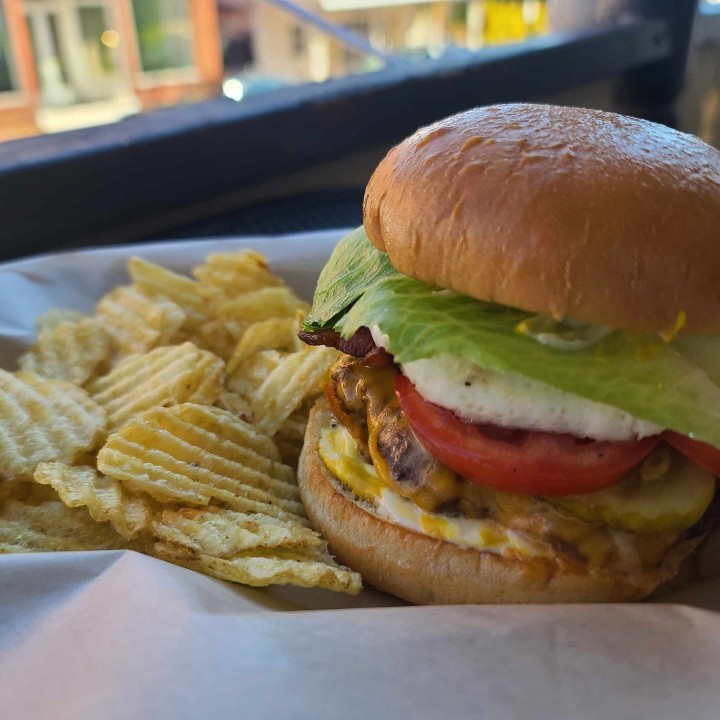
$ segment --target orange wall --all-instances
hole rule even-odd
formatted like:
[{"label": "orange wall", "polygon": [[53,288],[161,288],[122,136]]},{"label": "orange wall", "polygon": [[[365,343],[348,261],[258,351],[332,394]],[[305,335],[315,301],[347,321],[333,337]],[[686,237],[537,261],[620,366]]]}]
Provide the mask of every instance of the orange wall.
[{"label": "orange wall", "polygon": [[120,47],[125,58],[127,68],[130,75],[133,79],[140,71],[140,58],[131,0],[112,0],[112,6],[113,16],[118,26],[118,31],[120,34]]},{"label": "orange wall", "polygon": [[223,63],[218,11],[216,2],[205,0],[190,0],[190,8],[191,18],[194,28],[194,49],[195,61],[203,81],[210,83],[220,83],[223,75]]},{"label": "orange wall", "polygon": [[38,78],[35,70],[29,33],[23,10],[22,0],[2,0],[10,39],[10,45],[14,58],[17,77],[21,91],[35,98],[39,92]]},{"label": "orange wall", "polygon": [[34,119],[35,110],[39,101],[39,87],[33,59],[29,35],[23,12],[21,0],[1,0],[10,38],[10,48],[18,86],[18,91],[0,99],[0,141],[18,138],[36,134],[38,129]]},{"label": "orange wall", "polygon": [[0,142],[10,140],[17,139],[34,135],[38,133],[38,128],[35,121],[35,109],[27,105],[17,105],[4,107],[0,106]]}]

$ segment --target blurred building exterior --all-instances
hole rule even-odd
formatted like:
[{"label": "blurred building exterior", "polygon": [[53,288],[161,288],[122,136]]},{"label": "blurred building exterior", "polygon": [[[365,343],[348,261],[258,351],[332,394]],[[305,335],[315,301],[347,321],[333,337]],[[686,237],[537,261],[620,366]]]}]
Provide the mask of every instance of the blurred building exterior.
[{"label": "blurred building exterior", "polygon": [[[323,20],[351,31],[367,40],[379,50],[410,58],[436,56],[451,46],[475,50],[492,44],[522,41],[527,38],[547,31],[546,0],[457,0],[450,2],[427,0],[294,0],[294,4]],[[376,69],[381,61],[350,48],[328,33],[270,2],[255,2],[251,28],[255,70],[260,73],[291,78],[295,81],[321,81],[327,78]],[[228,17],[232,6],[239,13],[245,12],[251,0],[220,0]]]},{"label": "blurred building exterior", "polygon": [[[223,77],[237,73],[249,74],[255,90],[261,91],[287,83],[307,82],[378,69],[383,61],[348,45],[290,9],[276,6],[272,0],[0,0],[0,140],[110,122],[140,111],[218,95]],[[328,23],[358,35],[381,51],[410,59],[437,56],[450,47],[478,48],[495,43],[519,41],[547,30],[546,0],[291,0],[294,6]]]},{"label": "blurred building exterior", "polygon": [[110,122],[139,111],[215,95],[219,92],[223,73],[221,42],[216,4],[211,0],[0,0],[0,139]]},{"label": "blurred building exterior", "polygon": [[[264,0],[0,0],[0,140],[110,122],[140,111],[197,100],[218,94],[223,76],[246,71],[255,77],[255,89],[267,88],[269,80],[293,83],[315,81],[380,68],[382,61],[353,48],[289,10]],[[384,52],[411,58],[437,56],[449,47],[479,48],[493,43],[518,41],[547,30],[546,0],[292,0],[296,6],[329,23],[351,31]]]},{"label": "blurred building exterior", "polygon": [[[379,69],[383,64],[382,53],[406,60],[433,58],[462,49],[475,50],[498,44],[518,42],[553,31],[570,31],[619,20],[618,0],[0,0],[0,140],[110,122],[134,113],[219,95],[223,86],[228,97],[238,101],[252,93],[281,89],[285,84],[309,82]],[[715,8],[717,17],[703,17],[702,32],[696,32],[695,53],[703,62],[691,62],[690,77],[703,80],[692,87],[692,107],[711,108],[689,127],[714,125],[719,106],[720,0],[704,0],[700,7]],[[338,36],[337,28],[371,44],[379,53],[367,53]]]}]

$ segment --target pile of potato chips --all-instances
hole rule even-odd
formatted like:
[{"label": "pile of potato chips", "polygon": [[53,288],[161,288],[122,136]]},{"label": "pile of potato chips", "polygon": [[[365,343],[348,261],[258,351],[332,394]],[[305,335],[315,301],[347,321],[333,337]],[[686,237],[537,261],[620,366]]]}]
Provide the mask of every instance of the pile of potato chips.
[{"label": "pile of potato chips", "polygon": [[334,349],[304,346],[296,337],[307,307],[281,280],[269,272],[265,258],[252,250],[211,255],[188,278],[136,257],[129,261],[131,284],[115,288],[100,300],[93,318],[64,310],[52,310],[39,319],[37,344],[20,359],[18,372],[0,371],[0,552],[131,548],[220,578],[253,585],[288,583],[354,593],[360,591],[360,576],[334,562],[323,539],[309,525],[296,484],[296,468],[310,406],[321,390],[322,378],[338,355]]}]

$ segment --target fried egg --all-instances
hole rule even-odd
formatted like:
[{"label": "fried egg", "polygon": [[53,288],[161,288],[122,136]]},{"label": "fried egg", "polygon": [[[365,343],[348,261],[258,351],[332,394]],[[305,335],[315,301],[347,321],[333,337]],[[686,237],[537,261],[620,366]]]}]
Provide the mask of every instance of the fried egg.
[{"label": "fried egg", "polygon": [[502,373],[486,370],[463,356],[445,354],[429,359],[422,359],[402,364],[402,371],[426,400],[451,410],[466,421],[539,431],[570,434],[597,440],[624,441],[636,439],[660,433],[664,429],[655,424],[635,417],[616,407],[586,399],[516,373]]}]

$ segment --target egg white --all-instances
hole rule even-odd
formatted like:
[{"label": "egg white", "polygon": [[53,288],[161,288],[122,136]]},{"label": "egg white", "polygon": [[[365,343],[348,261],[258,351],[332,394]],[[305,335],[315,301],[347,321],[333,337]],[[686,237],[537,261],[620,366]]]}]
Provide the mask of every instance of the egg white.
[{"label": "egg white", "polygon": [[636,418],[619,408],[586,399],[516,373],[500,373],[486,370],[464,357],[446,354],[430,359],[422,359],[403,364],[401,369],[423,397],[433,403],[449,409],[465,420],[477,423],[489,423],[505,427],[569,434],[598,440],[621,441],[645,437],[661,432],[662,428],[650,422]]}]

